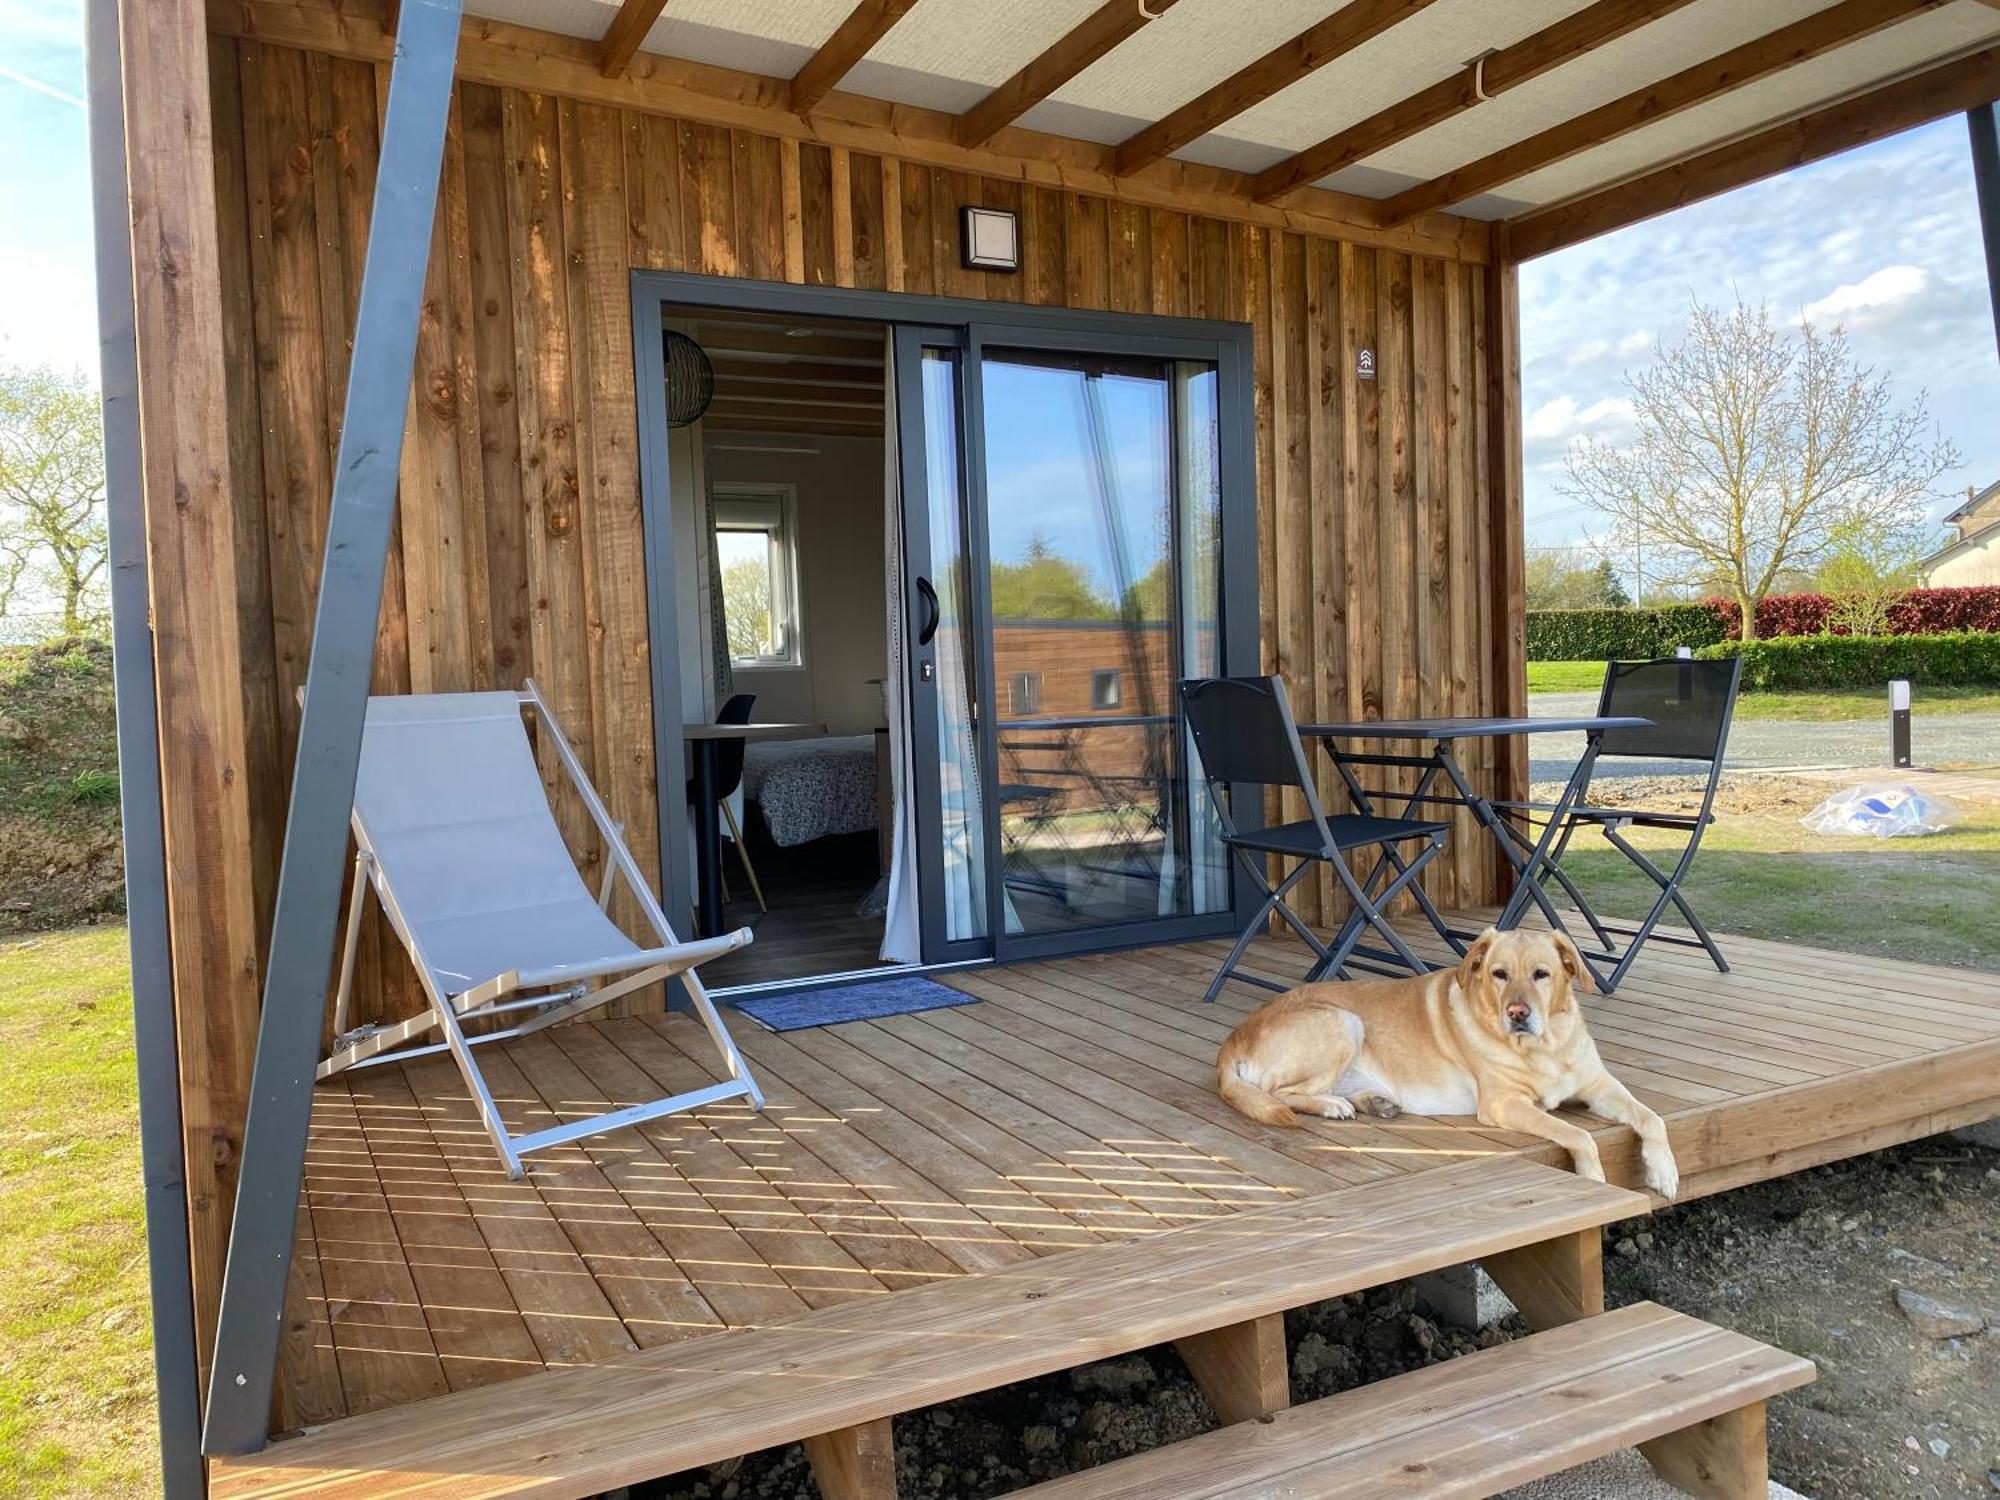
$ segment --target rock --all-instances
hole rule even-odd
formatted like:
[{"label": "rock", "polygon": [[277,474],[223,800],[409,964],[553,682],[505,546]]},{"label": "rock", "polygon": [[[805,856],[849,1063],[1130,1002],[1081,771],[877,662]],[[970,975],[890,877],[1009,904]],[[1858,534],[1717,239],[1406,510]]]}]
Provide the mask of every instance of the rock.
[{"label": "rock", "polygon": [[1043,1425],[1035,1425],[1025,1429],[1022,1434],[1022,1446],[1030,1455],[1039,1455],[1053,1451],[1058,1446],[1059,1440],[1057,1432],[1051,1427]]},{"label": "rock", "polygon": [[1942,1438],[1931,1438],[1927,1444],[1930,1452],[1935,1456],[1941,1459],[1947,1457],[1950,1451],[1950,1444]]},{"label": "rock", "polygon": [[1639,1254],[1639,1247],[1633,1238],[1628,1237],[1619,1239],[1615,1246],[1615,1253],[1624,1259],[1635,1259]]},{"label": "rock", "polygon": [[1995,1492],[2000,1492],[2000,1469],[1988,1469],[1987,1476],[1990,1486]]},{"label": "rock", "polygon": [[12,898],[0,902],[0,911],[15,913],[24,913],[32,910],[32,902],[25,898]]},{"label": "rock", "polygon": [[1897,1287],[1895,1294],[1897,1305],[1919,1334],[1930,1339],[1939,1340],[1976,1334],[1986,1326],[1985,1317],[1974,1310],[1944,1303],[1930,1296],[1907,1287]]}]

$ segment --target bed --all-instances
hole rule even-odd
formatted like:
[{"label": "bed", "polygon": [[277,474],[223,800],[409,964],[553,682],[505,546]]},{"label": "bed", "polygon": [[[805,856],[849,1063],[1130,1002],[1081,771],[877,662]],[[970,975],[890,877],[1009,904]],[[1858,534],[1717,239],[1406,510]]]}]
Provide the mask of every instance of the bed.
[{"label": "bed", "polygon": [[757,803],[772,840],[780,847],[794,847],[825,837],[867,832],[878,828],[878,775],[874,734],[753,743],[746,747],[743,788],[746,799]]}]

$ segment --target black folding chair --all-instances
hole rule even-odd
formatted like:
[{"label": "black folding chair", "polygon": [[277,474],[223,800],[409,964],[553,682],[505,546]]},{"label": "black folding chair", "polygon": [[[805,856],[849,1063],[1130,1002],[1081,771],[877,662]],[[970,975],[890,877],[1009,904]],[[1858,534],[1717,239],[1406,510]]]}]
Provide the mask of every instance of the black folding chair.
[{"label": "black folding chair", "polygon": [[[1648,939],[1705,950],[1720,972],[1729,972],[1725,958],[1680,889],[1710,823],[1741,674],[1741,658],[1698,661],[1679,657],[1647,661],[1608,663],[1599,705],[1599,716],[1638,716],[1652,721],[1648,727],[1602,731],[1596,738],[1593,761],[1549,853],[1546,872],[1558,881],[1603,948],[1583,953],[1604,992],[1615,989]],[[1695,812],[1598,807],[1588,804],[1589,779],[1606,756],[1708,764],[1701,807]],[[1653,881],[1659,893],[1645,919],[1635,927],[1604,922],[1561,863],[1576,832],[1592,827]],[[1670,872],[1664,870],[1628,839],[1627,830],[1641,827],[1682,831],[1688,838]],[[1694,936],[1654,932],[1670,905],[1678,909]],[[1555,809],[1547,804],[1501,803],[1499,809],[1545,817]],[[1534,842],[1511,823],[1503,824],[1510,836],[1530,850]]]},{"label": "black folding chair", "polygon": [[[1179,686],[1185,713],[1223,827],[1223,840],[1264,899],[1209,986],[1204,998],[1212,1002],[1228,978],[1280,992],[1289,987],[1235,970],[1242,954],[1275,910],[1315,953],[1316,961],[1302,983],[1334,974],[1346,979],[1348,959],[1358,955],[1423,973],[1429,969],[1386,921],[1382,910],[1418,877],[1424,866],[1442,850],[1449,830],[1446,823],[1348,814],[1328,817],[1322,809],[1282,680],[1275,676],[1185,680]],[[1332,946],[1327,944],[1284,903],[1285,894],[1320,862],[1331,867],[1354,906]],[[1290,787],[1302,794],[1309,817],[1268,828],[1241,830],[1230,806],[1236,787]],[[1425,840],[1425,845],[1373,898],[1347,863],[1348,851]],[[1274,888],[1265,877],[1264,862],[1271,854],[1301,862]],[[1359,946],[1370,930],[1388,944],[1387,950]]]}]

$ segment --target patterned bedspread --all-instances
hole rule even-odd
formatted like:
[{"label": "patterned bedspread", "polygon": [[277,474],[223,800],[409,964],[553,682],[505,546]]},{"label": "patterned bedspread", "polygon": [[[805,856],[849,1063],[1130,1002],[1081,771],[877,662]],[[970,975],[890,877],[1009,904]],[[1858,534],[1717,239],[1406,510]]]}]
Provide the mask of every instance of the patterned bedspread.
[{"label": "patterned bedspread", "polygon": [[781,847],[794,847],[822,837],[871,831],[878,826],[876,740],[873,734],[751,743],[745,748],[744,797],[758,803],[772,840]]}]

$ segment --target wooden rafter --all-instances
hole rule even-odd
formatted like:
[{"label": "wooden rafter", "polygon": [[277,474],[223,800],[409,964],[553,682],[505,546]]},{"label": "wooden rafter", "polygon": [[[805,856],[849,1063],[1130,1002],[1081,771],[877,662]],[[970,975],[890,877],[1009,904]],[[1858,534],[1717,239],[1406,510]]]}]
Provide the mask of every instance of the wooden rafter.
[{"label": "wooden rafter", "polygon": [[602,39],[600,65],[603,76],[615,78],[624,72],[663,10],[667,0],[624,0]]},{"label": "wooden rafter", "polygon": [[847,18],[791,79],[788,105],[795,114],[807,115],[915,4],[917,0],[861,0]]},{"label": "wooden rafter", "polygon": [[1261,202],[1274,202],[1324,177],[1382,151],[1480,103],[1543,75],[1684,6],[1691,0],[1602,0],[1484,58],[1483,66],[1469,67],[1336,133],[1256,175],[1252,194]]},{"label": "wooden rafter", "polygon": [[1127,176],[1169,155],[1424,9],[1433,0],[1354,0],[1121,143],[1114,158],[1114,171]]},{"label": "wooden rafter", "polygon": [[1166,11],[1176,0],[1153,0],[1150,11],[1131,0],[1107,0],[1098,9],[1056,41],[959,118],[954,132],[959,144],[970,147],[982,145],[1000,131]]},{"label": "wooden rafter", "polygon": [[1382,214],[1385,224],[1399,224],[1423,213],[1457,203],[1885,29],[1916,14],[1938,8],[1947,0],[1843,0],[1838,4],[1497,151],[1389,199]]},{"label": "wooden rafter", "polygon": [[1970,108],[2000,96],[2000,47],[1994,47],[1817,111],[1667,167],[1509,222],[1509,249],[1516,259],[1532,258]]}]

